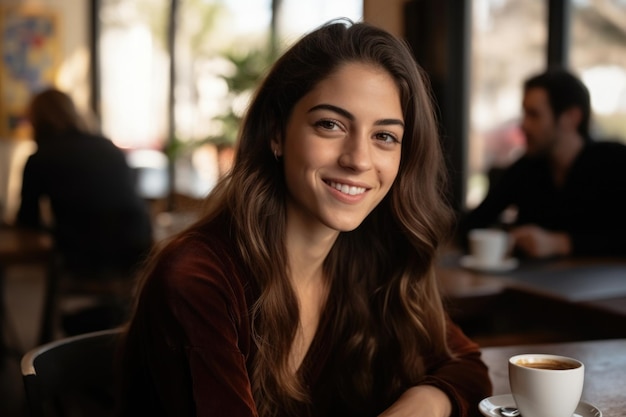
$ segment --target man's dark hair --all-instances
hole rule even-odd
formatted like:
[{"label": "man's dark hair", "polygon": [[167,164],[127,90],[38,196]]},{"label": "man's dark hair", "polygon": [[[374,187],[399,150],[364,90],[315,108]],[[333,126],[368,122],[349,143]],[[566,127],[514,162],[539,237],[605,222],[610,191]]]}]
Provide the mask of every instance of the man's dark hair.
[{"label": "man's dark hair", "polygon": [[588,89],[581,80],[567,70],[558,68],[560,69],[551,69],[543,73],[531,77],[524,82],[524,91],[534,88],[539,88],[543,89],[547,92],[549,103],[555,118],[558,118],[563,112],[574,107],[581,109],[581,121],[578,127],[578,131],[585,140],[590,140],[589,128],[591,115],[590,95]]}]

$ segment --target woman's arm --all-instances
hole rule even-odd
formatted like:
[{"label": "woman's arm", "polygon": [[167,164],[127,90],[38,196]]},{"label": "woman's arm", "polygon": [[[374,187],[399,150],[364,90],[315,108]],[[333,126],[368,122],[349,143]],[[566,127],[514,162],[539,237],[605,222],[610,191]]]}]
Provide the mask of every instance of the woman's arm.
[{"label": "woman's arm", "polygon": [[222,254],[218,256],[200,242],[194,241],[192,245],[180,246],[174,255],[170,254],[158,264],[142,292],[139,307],[131,325],[130,335],[141,347],[134,356],[143,368],[137,374],[147,376],[148,381],[137,381],[153,388],[151,393],[147,393],[147,398],[137,400],[132,394],[138,389],[136,384],[128,386],[133,381],[127,381],[129,393],[126,397],[128,401],[151,402],[158,404],[159,416],[227,416],[256,417],[257,413],[251,390],[246,363],[250,340],[248,320],[242,313],[246,311],[245,295],[237,274],[225,267],[228,258]]},{"label": "woman's arm", "polygon": [[446,417],[450,416],[452,409],[452,405],[450,399],[446,393],[436,387],[428,385],[420,385],[411,388],[404,392],[394,404],[382,413],[379,417]]},{"label": "woman's arm", "polygon": [[447,337],[449,348],[453,355],[453,358],[432,358],[425,360],[429,372],[421,384],[408,390],[388,409],[380,417],[471,417],[480,416],[477,403],[492,394],[492,387],[487,368],[481,359],[479,346],[466,337],[458,326],[448,320],[447,325]]}]

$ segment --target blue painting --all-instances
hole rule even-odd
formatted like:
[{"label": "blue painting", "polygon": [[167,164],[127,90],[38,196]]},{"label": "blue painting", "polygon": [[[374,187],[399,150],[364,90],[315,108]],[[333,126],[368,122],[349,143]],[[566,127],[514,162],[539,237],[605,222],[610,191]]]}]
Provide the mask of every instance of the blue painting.
[{"label": "blue painting", "polygon": [[52,84],[57,70],[59,50],[58,45],[58,26],[56,16],[49,11],[14,8],[2,9],[0,26],[2,42],[0,46],[2,65],[0,92],[2,96],[2,119],[0,123],[0,136],[15,136],[23,121],[23,113],[31,95],[43,87]]}]

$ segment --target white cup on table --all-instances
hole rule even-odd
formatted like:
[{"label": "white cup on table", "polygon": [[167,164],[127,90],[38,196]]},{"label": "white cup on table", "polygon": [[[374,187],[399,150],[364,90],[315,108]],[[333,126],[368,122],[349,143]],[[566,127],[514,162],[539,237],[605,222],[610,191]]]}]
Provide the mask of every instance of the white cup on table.
[{"label": "white cup on table", "polygon": [[509,248],[509,236],[506,231],[498,229],[485,229],[474,229],[469,231],[468,236],[469,248],[470,254],[477,266],[488,267],[492,267],[500,265],[505,259],[508,254]]},{"label": "white cup on table", "polygon": [[564,356],[544,354],[522,354],[511,357],[508,364],[510,388],[518,409],[523,417],[572,417],[579,403],[582,394],[584,379],[584,364],[578,360]]}]

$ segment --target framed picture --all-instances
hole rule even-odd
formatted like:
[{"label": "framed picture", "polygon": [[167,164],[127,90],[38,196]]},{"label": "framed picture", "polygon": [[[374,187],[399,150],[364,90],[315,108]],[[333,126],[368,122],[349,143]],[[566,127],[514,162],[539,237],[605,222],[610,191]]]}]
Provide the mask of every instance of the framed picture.
[{"label": "framed picture", "polygon": [[54,84],[55,77],[60,63],[60,27],[58,14],[47,8],[32,6],[0,6],[0,54],[2,61],[0,68],[0,139],[10,139],[21,138],[29,135],[29,131],[24,122],[25,110],[33,93],[46,86]]}]

